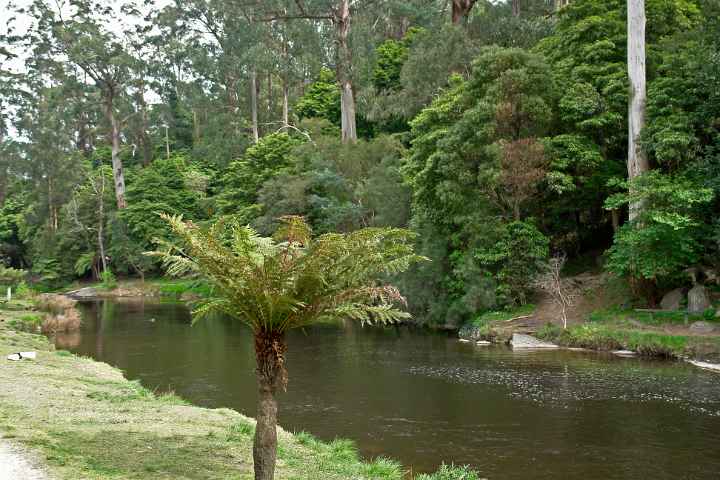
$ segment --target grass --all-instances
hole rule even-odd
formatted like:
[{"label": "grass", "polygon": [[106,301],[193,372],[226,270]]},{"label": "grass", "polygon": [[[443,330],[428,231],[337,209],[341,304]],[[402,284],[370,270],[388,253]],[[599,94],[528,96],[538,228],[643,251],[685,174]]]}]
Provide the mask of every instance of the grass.
[{"label": "grass", "polygon": [[593,311],[588,317],[588,322],[595,323],[612,324],[618,326],[630,327],[644,325],[649,326],[680,325],[689,324],[696,321],[709,321],[714,322],[718,320],[714,315],[714,310],[711,315],[707,314],[687,314],[681,311],[653,312],[640,312],[630,309],[625,309],[614,307]]},{"label": "grass", "polygon": [[507,321],[518,317],[532,314],[535,309],[535,305],[531,304],[527,304],[522,306],[506,310],[494,311],[489,311],[481,313],[472,320],[472,324],[476,327],[482,327],[498,321]]},{"label": "grass", "polygon": [[[125,379],[120,371],[106,364],[54,349],[44,336],[11,329],[8,321],[29,314],[26,304],[12,304],[10,310],[0,310],[0,354],[31,350],[38,351],[37,361],[8,362],[0,358],[0,434],[24,446],[42,458],[52,476],[57,479],[249,479],[253,479],[252,444],[255,421],[230,409],[210,409],[193,406],[171,393],[152,392],[136,382]],[[352,441],[339,439],[326,443],[305,432],[293,434],[278,428],[279,449],[276,479],[281,480],[401,480],[408,477],[396,461],[385,458],[363,461]],[[444,468],[442,476],[422,476],[424,480],[475,479],[459,470]],[[457,471],[458,475],[448,477],[445,471]]]},{"label": "grass", "polygon": [[713,356],[720,353],[720,337],[702,337],[687,335],[678,335],[624,328],[613,325],[602,324],[597,322],[573,325],[565,330],[554,324],[549,324],[543,327],[537,334],[540,338],[557,343],[563,346],[585,348],[597,350],[632,350],[643,356],[655,356],[671,358],[707,356]]}]

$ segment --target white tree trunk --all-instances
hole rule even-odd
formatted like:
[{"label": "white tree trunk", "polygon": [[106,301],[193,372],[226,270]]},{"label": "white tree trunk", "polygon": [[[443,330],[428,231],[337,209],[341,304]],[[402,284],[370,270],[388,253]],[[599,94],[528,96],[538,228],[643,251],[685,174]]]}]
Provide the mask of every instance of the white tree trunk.
[{"label": "white tree trunk", "polygon": [[258,112],[257,84],[257,78],[256,71],[253,69],[251,72],[251,114],[252,128],[253,138],[256,144],[259,140]]},{"label": "white tree trunk", "polygon": [[120,146],[120,122],[115,114],[113,106],[113,97],[111,93],[107,95],[105,108],[106,112],[106,116],[111,126],[111,141],[112,145],[111,154],[116,202],[119,210],[126,208],[124,172],[121,159],[119,158]]},{"label": "white tree trunk", "polygon": [[336,12],[334,20],[337,38],[337,75],[341,90],[341,124],[342,140],[344,143],[357,141],[356,116],[355,104],[352,81],[352,63],[351,52],[347,41],[350,27],[350,13],[349,0],[340,0],[340,4]]},{"label": "white tree trunk", "polygon": [[570,0],[555,0],[555,10],[558,11],[569,4],[570,2]]},{"label": "white tree trunk", "polygon": [[[627,13],[628,40],[627,47],[628,72],[630,84],[628,122],[628,157],[627,166],[629,179],[631,180],[641,175],[649,170],[648,160],[640,144],[640,135],[645,123],[646,87],[645,27],[646,25],[645,0],[628,0]],[[637,218],[642,206],[637,203],[632,203],[629,207],[629,217],[631,221]]]},{"label": "white tree trunk", "polygon": [[283,87],[282,85],[283,93],[282,118],[283,125],[286,126],[289,124],[289,88],[287,78],[283,78]]}]

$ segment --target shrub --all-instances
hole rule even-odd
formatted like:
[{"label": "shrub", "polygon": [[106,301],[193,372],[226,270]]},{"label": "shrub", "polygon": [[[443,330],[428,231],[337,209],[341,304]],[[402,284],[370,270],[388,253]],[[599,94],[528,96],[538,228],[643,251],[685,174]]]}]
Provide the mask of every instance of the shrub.
[{"label": "shrub", "polygon": [[79,329],[81,324],[81,315],[79,311],[76,307],[77,301],[63,295],[51,294],[44,294],[39,296],[36,302],[37,307],[46,313],[41,326],[41,332],[47,333],[71,332]]},{"label": "shrub", "polygon": [[111,270],[105,270],[100,275],[103,288],[111,290],[117,287],[117,280],[114,274]]},{"label": "shrub", "polygon": [[416,477],[416,480],[481,480],[477,472],[473,471],[467,466],[456,466],[443,464],[438,471],[432,474],[422,474]]}]

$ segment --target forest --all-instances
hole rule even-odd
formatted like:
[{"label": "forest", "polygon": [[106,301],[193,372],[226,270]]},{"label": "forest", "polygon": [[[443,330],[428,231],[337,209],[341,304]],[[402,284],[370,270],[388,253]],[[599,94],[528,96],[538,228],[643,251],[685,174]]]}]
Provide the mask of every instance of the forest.
[{"label": "forest", "polygon": [[701,269],[711,281],[720,265],[720,6],[715,0],[647,0],[642,115],[637,138],[629,138],[629,107],[635,90],[628,72],[627,2],[619,0],[408,0],[195,0],[171,1],[13,0],[6,6],[0,38],[0,266],[27,271],[34,288],[49,290],[79,280],[163,275],[160,259],[144,254],[175,234],[159,214],[176,215],[201,225],[224,217],[270,236],[288,214],[304,217],[315,234],[352,232],[364,227],[403,227],[415,232],[415,251],[431,261],[418,263],[396,280],[416,321],[429,325],[461,326],[480,312],[526,304],[533,298],[536,278],[557,255],[594,264],[624,280],[642,305],[654,306],[667,290],[692,284],[686,269]]}]

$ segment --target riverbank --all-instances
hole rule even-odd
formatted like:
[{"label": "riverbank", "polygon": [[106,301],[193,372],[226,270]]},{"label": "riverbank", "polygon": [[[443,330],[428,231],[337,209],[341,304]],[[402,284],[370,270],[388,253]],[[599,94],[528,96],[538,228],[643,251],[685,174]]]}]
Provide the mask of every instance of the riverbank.
[{"label": "riverbank", "polygon": [[[252,479],[252,443],[254,420],[229,409],[210,409],[193,406],[173,394],[157,394],[124,377],[122,372],[106,364],[55,349],[44,336],[15,330],[10,327],[14,320],[33,314],[30,303],[20,301],[0,308],[0,432],[4,438],[42,457],[51,479],[71,479],[139,478],[146,479]],[[408,477],[397,462],[381,458],[368,463],[361,460],[351,441],[339,439],[326,444],[305,433],[292,434],[279,428],[278,470],[275,478],[300,480],[335,479],[399,480]],[[12,362],[4,359],[10,352],[37,350],[37,359]],[[418,480],[477,478],[474,474],[464,476],[458,471],[441,476],[418,476]]]},{"label": "riverbank", "polygon": [[[529,334],[563,347],[605,351],[631,351],[640,356],[695,360],[702,362],[720,363],[720,314],[713,309],[703,314],[688,314],[682,311],[659,311],[631,307],[632,302],[622,290],[612,291],[603,277],[585,274],[574,279],[582,288],[578,289],[577,300],[567,311],[567,329],[563,326],[559,309],[550,299],[540,299],[537,305],[528,305],[507,311],[483,313],[459,331],[460,338],[472,341],[489,341],[495,343],[508,343],[514,333]],[[717,306],[720,299],[714,298]]]}]

